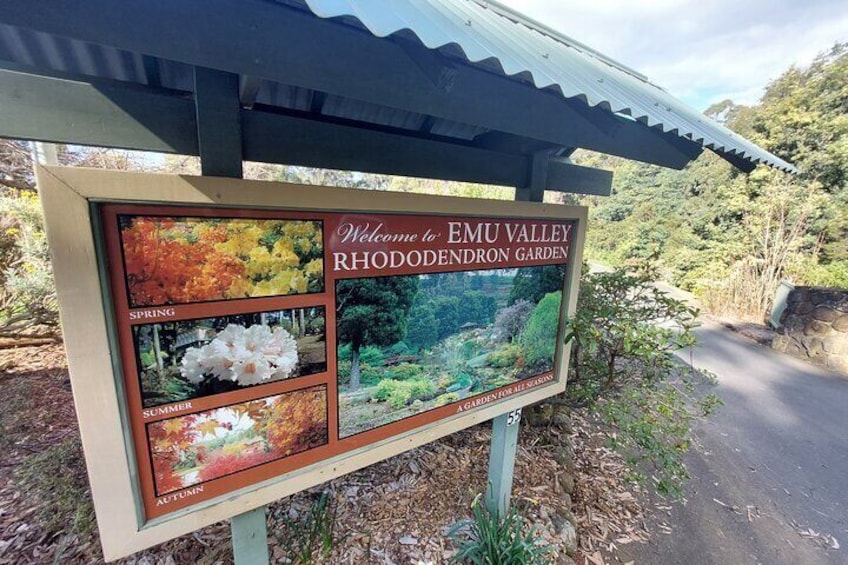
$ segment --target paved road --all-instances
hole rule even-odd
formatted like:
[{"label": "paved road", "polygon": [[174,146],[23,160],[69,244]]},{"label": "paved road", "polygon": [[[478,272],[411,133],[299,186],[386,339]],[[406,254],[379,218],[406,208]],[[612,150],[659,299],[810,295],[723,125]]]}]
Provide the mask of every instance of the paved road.
[{"label": "paved road", "polygon": [[[693,479],[687,484],[685,505],[675,504],[668,516],[661,513],[652,518],[654,534],[649,544],[624,546],[619,559],[644,564],[682,564],[687,565],[730,564],[807,565],[848,563],[848,380],[765,348],[718,325],[707,322],[698,332],[701,344],[694,352],[694,364],[718,375],[717,392],[726,405],[695,429],[696,445],[687,458]],[[797,531],[808,528],[835,539],[840,549],[823,549],[817,540],[802,537]],[[663,534],[655,525],[662,522],[672,525],[672,535]]]}]

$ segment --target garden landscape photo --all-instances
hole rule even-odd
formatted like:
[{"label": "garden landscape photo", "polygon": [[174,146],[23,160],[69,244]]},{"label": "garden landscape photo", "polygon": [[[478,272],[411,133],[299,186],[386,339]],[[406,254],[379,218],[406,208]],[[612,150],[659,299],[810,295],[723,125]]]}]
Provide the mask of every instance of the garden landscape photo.
[{"label": "garden landscape photo", "polygon": [[353,435],[553,370],[566,265],[338,280],[336,286],[340,438]]}]

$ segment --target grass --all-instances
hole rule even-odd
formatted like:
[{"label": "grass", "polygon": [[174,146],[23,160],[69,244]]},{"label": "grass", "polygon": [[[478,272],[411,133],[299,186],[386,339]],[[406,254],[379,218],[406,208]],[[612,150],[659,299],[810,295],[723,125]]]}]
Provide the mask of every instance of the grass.
[{"label": "grass", "polygon": [[553,550],[550,546],[542,544],[536,534],[534,528],[528,528],[523,517],[514,505],[502,519],[496,512],[490,511],[478,496],[472,506],[472,518],[460,522],[449,531],[448,535],[458,547],[457,553],[453,556],[452,562],[476,565],[540,565],[549,563],[548,554]]}]

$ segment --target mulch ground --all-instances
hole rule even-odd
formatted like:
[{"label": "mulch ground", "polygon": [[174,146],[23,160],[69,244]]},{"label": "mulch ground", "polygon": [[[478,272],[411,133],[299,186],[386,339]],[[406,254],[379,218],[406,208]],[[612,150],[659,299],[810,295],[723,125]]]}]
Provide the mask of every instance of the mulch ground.
[{"label": "mulch ground", "polygon": [[[279,526],[281,517],[301,517],[324,490],[328,490],[337,508],[337,533],[345,537],[326,562],[336,564],[447,564],[455,551],[445,532],[459,520],[469,515],[471,502],[485,489],[490,433],[482,424],[278,502],[270,507],[269,540],[273,563],[286,563],[288,542]],[[29,457],[78,434],[64,352],[60,344],[0,350],[0,526],[0,565],[28,563],[102,563],[97,534],[84,537],[46,531],[36,517],[41,500],[22,489],[14,471]],[[626,467],[615,453],[606,448],[602,431],[583,414],[573,412],[569,429],[523,426],[516,465],[513,499],[546,541],[560,548],[552,517],[567,495],[557,478],[560,469],[552,454],[567,436],[575,446],[576,487],[571,497],[579,538],[578,563],[602,564],[617,545],[645,540],[640,492],[625,481]],[[228,523],[219,523],[140,553],[120,562],[129,564],[221,564],[232,563]]]}]

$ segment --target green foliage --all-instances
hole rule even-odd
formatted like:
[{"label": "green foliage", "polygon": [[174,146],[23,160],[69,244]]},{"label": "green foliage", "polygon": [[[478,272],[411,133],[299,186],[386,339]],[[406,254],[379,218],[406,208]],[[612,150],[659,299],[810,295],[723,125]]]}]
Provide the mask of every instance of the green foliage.
[{"label": "green foliage", "polygon": [[372,346],[362,347],[360,354],[360,362],[365,365],[370,365],[375,367],[382,366],[385,362],[385,355],[379,347]]},{"label": "green foliage", "polygon": [[354,351],[365,345],[389,346],[403,339],[406,333],[407,317],[413,299],[418,289],[418,276],[396,276],[341,280],[337,282],[336,292],[338,304],[337,323],[338,339],[340,343],[350,343]]},{"label": "green foliage", "polygon": [[434,345],[439,340],[439,324],[435,315],[435,310],[431,304],[418,302],[414,305],[410,313],[408,329],[407,340],[412,347],[417,350],[428,349]]},{"label": "green foliage", "polygon": [[350,388],[354,390],[360,386],[360,351],[363,346],[390,346],[404,338],[407,330],[407,317],[418,288],[419,276],[396,276],[355,279],[338,281],[336,286],[337,308],[337,337],[339,345],[351,344],[351,369],[349,381]]},{"label": "green foliage", "polygon": [[781,278],[790,277],[798,284],[844,287],[844,262],[848,260],[848,119],[846,112],[848,73],[848,45],[840,44],[817,58],[807,69],[791,68],[769,85],[761,102],[748,108],[725,100],[707,110],[707,114],[801,168],[802,173],[794,177],[762,167],[745,176],[718,157],[705,154],[680,171],[593,155],[581,157],[581,165],[615,167],[613,196],[606,199],[590,197],[583,200],[591,204],[586,255],[614,266],[630,266],[646,258],[654,260],[664,278],[699,295],[705,308],[716,313],[763,320]]},{"label": "green foliage", "polygon": [[509,297],[509,304],[513,304],[520,300],[526,300],[534,304],[539,303],[545,295],[553,292],[562,291],[565,274],[565,265],[555,265],[554,266],[519,268],[515,277]]},{"label": "green foliage", "polygon": [[319,334],[323,332],[325,328],[325,321],[324,317],[320,316],[316,316],[308,319],[307,322],[306,332],[312,334]]},{"label": "green foliage", "polygon": [[654,488],[662,495],[680,496],[682,485],[688,476],[682,459],[689,447],[690,428],[695,418],[711,413],[722,402],[712,394],[701,396],[695,386],[704,380],[701,374],[684,365],[673,356],[673,352],[694,345],[695,310],[653,286],[655,274],[649,270],[633,274],[622,270],[583,275],[576,314],[569,324],[569,339],[572,345],[572,365],[564,402],[573,406],[588,406],[600,414],[609,426],[611,443],[626,456],[635,479],[645,481],[651,476]]},{"label": "green foliage", "polygon": [[696,418],[710,415],[724,403],[714,394],[696,395],[696,383],[710,380],[699,373],[691,372],[680,366],[676,368],[675,385],[643,381],[623,389],[617,396],[600,401],[597,408],[612,431],[609,435],[612,446],[624,454],[631,469],[631,477],[638,482],[647,482],[649,476],[657,493],[665,496],[680,497],[683,493],[683,485],[689,477],[683,458],[691,445],[690,430]]},{"label": "green foliage", "polygon": [[58,328],[58,313],[52,271],[40,203],[36,193],[5,191],[0,193],[0,269],[0,334],[13,335],[33,326],[44,326],[52,331]]},{"label": "green foliage", "polygon": [[452,559],[453,563],[467,563],[477,565],[541,565],[549,562],[549,555],[552,549],[549,545],[542,545],[534,529],[529,527],[514,505],[503,518],[483,505],[478,498],[472,505],[472,519],[461,521],[447,533],[459,549]]},{"label": "green foliage", "polygon": [[435,320],[438,320],[437,326],[438,328],[437,339],[442,340],[458,332],[463,322],[462,305],[459,298],[455,296],[440,296],[433,299],[432,302]]},{"label": "green foliage", "polygon": [[[405,341],[400,341],[389,348],[385,352],[387,356],[399,356],[408,355],[413,352]],[[411,325],[411,320],[410,321],[410,327]]]},{"label": "green foliage", "polygon": [[[654,285],[655,273],[649,270],[633,274],[620,269],[610,272],[586,274],[582,278],[576,315],[569,323],[569,337],[573,350],[573,374],[569,376],[568,397],[573,405],[588,405],[600,398],[620,390],[630,383],[643,381],[656,382],[667,377],[675,365],[670,353],[694,344],[692,330],[696,325],[697,310],[669,296]],[[622,370],[622,365],[630,362],[638,363],[638,370]]]},{"label": "green foliage", "polygon": [[273,530],[278,543],[286,556],[293,563],[297,565],[308,565],[320,563],[324,563],[336,545],[343,542],[347,538],[347,534],[339,538],[336,529],[336,507],[331,501],[329,494],[326,490],[301,519],[295,520],[284,515],[280,517],[284,527],[283,531]]},{"label": "green foliage", "polygon": [[75,437],[69,437],[39,453],[26,458],[15,471],[15,479],[21,492],[37,503],[36,518],[47,533],[54,534],[61,533],[85,536],[91,535],[95,529],[95,520],[80,441]]},{"label": "green foliage", "polygon": [[387,375],[391,380],[403,381],[413,379],[419,377],[423,374],[424,369],[421,365],[406,363],[389,368],[387,371]]},{"label": "green foliage", "polygon": [[545,295],[537,305],[533,311],[520,338],[521,347],[524,351],[526,364],[532,367],[544,363],[551,363],[555,353],[557,342],[556,337],[559,323],[562,295],[562,291],[557,291]]},{"label": "green foliage", "polygon": [[510,345],[505,347],[501,347],[489,353],[486,358],[487,365],[497,368],[506,368],[515,367],[522,355],[522,348],[516,345]]},{"label": "green foliage", "polygon": [[400,381],[386,380],[380,381],[374,394],[373,398],[378,401],[386,401],[394,409],[400,409],[416,399],[424,399],[433,395],[436,390],[436,386],[432,381],[425,379],[414,379],[407,381]]},{"label": "green foliage", "polygon": [[438,396],[435,400],[435,406],[442,406],[461,400],[458,394],[454,392],[450,392]]}]

